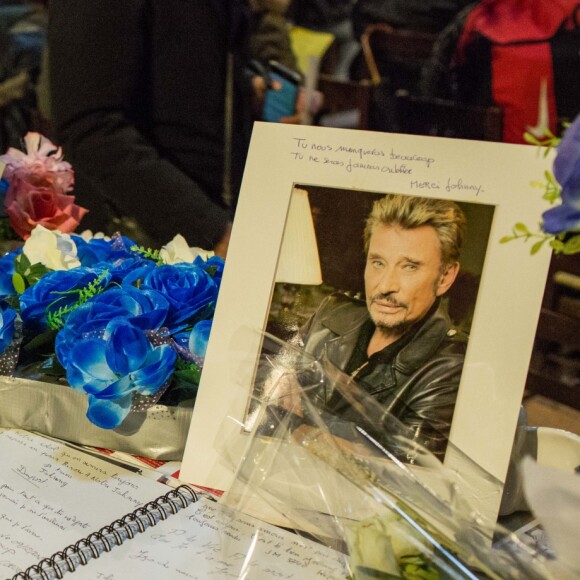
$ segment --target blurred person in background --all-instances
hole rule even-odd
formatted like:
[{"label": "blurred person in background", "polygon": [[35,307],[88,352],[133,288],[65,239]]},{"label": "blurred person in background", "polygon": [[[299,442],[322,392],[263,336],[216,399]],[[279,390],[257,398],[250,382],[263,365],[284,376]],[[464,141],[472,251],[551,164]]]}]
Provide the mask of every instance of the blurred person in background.
[{"label": "blurred person in background", "polygon": [[292,0],[289,10],[289,17],[293,23],[299,26],[313,30],[333,34],[338,50],[337,57],[333,74],[338,79],[345,80],[349,78],[349,72],[351,63],[360,50],[360,46],[354,35],[352,20],[352,11],[356,0]]},{"label": "blurred person in background", "polygon": [[466,7],[439,35],[430,60],[424,66],[419,87],[422,94],[431,97],[440,97],[472,105],[500,107],[503,114],[503,142],[525,143],[525,133],[529,132],[537,138],[545,137],[549,131],[555,134],[560,133],[562,121],[571,120],[580,112],[580,85],[577,81],[580,70],[580,0],[481,0]]},{"label": "blurred person in background", "polygon": [[385,23],[395,28],[406,29],[423,32],[436,33],[442,30],[464,7],[473,2],[473,0],[357,0],[353,12],[353,20],[356,37],[360,37],[368,24]]},{"label": "blurred person in background", "polygon": [[[192,4],[179,0],[51,0],[49,9],[48,66],[50,93],[50,114],[56,143],[61,145],[76,174],[75,195],[78,203],[90,210],[82,226],[110,234],[118,230],[144,245],[156,247],[167,242],[178,232],[192,245],[210,249],[223,256],[226,252],[253,122],[258,117],[265,86],[265,79],[249,76],[246,66],[252,56],[249,38],[254,38],[254,51],[264,22],[267,0],[200,0]],[[289,59],[289,41],[275,42],[267,58]],[[281,121],[296,122],[298,115]],[[282,26],[277,34],[288,34]]]},{"label": "blurred person in background", "polygon": [[21,148],[23,135],[35,124],[36,100],[35,88],[41,67],[41,60],[46,38],[47,16],[44,2],[26,0],[16,1],[15,0],[0,2],[0,151],[4,152],[10,147]]}]

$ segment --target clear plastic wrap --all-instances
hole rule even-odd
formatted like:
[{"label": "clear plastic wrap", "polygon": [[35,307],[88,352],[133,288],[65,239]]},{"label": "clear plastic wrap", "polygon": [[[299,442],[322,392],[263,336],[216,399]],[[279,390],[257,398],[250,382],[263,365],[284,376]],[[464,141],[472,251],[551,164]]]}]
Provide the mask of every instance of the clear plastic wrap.
[{"label": "clear plastic wrap", "polygon": [[[250,407],[246,428],[252,432],[243,458],[237,468],[235,481],[222,501],[230,506],[295,531],[345,553],[351,578],[552,578],[547,562],[509,532],[496,524],[497,513],[492,518],[480,509],[481,495],[491,494],[501,498],[502,484],[463,455],[461,471],[446,467],[414,432],[384,410],[350,378],[325,360],[313,360],[289,345],[267,335],[257,374],[257,400]],[[354,411],[345,419],[324,405],[337,392]],[[447,441],[447,454],[453,445]],[[453,455],[462,455],[454,447]]]}]

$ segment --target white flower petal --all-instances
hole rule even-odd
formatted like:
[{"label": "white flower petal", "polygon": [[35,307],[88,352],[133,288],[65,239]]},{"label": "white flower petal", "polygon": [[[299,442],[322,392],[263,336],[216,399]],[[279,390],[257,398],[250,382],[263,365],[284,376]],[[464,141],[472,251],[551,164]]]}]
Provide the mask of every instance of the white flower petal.
[{"label": "white flower petal", "polygon": [[32,231],[30,236],[26,241],[23,247],[23,252],[32,264],[40,263],[52,270],[69,270],[80,266],[80,262],[77,257],[77,247],[70,235],[62,233],[56,230],[52,231],[47,229],[41,225],[37,225]]},{"label": "white flower petal", "polygon": [[195,256],[190,249],[185,239],[182,235],[178,234],[167,244],[160,249],[160,256],[166,264],[173,265],[179,263],[193,263]]}]

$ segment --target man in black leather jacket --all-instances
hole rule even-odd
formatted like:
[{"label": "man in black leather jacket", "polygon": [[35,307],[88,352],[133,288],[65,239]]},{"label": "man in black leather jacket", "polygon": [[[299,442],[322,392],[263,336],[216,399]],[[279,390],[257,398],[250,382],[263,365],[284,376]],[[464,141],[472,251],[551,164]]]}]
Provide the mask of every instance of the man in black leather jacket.
[{"label": "man in black leather jacket", "polygon": [[407,436],[416,440],[437,455],[444,455],[449,433],[463,365],[467,341],[465,335],[453,329],[441,303],[441,298],[454,282],[459,269],[459,254],[465,227],[465,218],[460,208],[451,201],[389,194],[376,202],[366,224],[365,235],[366,254],[365,281],[366,303],[337,293],[325,300],[302,331],[304,350],[318,359],[325,359],[347,374],[381,406],[380,418],[369,419],[369,413],[352,404],[350,397],[336,390],[324,396],[325,420],[334,434],[345,439],[351,438],[354,424],[364,428],[372,436],[389,447],[383,436],[388,417],[396,417],[409,429]]}]

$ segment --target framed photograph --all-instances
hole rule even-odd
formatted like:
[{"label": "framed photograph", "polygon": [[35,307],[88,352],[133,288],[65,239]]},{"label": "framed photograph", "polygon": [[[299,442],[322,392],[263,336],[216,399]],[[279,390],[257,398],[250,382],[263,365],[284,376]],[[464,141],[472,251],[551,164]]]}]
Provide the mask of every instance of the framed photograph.
[{"label": "framed photograph", "polygon": [[[375,203],[385,197],[384,193],[362,191],[354,198],[351,190],[299,184],[293,188],[265,330],[271,335],[289,344],[303,344],[303,328],[320,307],[325,298],[342,295],[360,305],[365,297],[365,274],[366,256],[363,237],[366,221]],[[467,227],[460,254],[460,269],[454,282],[441,299],[441,307],[450,319],[452,332],[463,334],[468,342],[495,207],[487,204],[454,201],[464,217]],[[245,422],[247,430],[252,428],[254,412],[263,396],[263,383],[269,377],[261,377],[258,371]],[[268,340],[268,346],[261,351],[265,357],[275,358],[278,345]],[[419,201],[428,204],[430,199],[421,196],[411,196]],[[431,289],[431,281],[426,281],[427,289]],[[396,195],[401,200],[410,196]],[[413,300],[411,295],[402,300]]]},{"label": "framed photograph", "polygon": [[[366,260],[363,238],[364,224],[374,201],[388,195],[452,201],[464,212],[467,226],[459,273],[442,298],[455,327],[465,331],[469,337],[449,439],[461,453],[446,452],[444,463],[459,471],[463,453],[501,482],[505,481],[551,254],[547,247],[532,257],[529,245],[519,240],[502,244],[499,239],[511,233],[515,222],[537,224],[546,203],[532,181],[541,181],[551,162],[534,147],[518,145],[303,126],[257,123],[254,129],[213,326],[181,470],[182,479],[206,487],[228,490],[248,436],[244,428],[249,412],[264,330],[289,341],[325,298],[337,292],[365,301],[364,273]],[[306,208],[310,212],[316,258],[314,266],[287,273],[312,246],[310,233],[293,234],[294,214]],[[489,512],[497,514],[501,498],[482,489]],[[289,243],[292,237],[303,241],[298,247]]]}]

